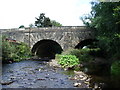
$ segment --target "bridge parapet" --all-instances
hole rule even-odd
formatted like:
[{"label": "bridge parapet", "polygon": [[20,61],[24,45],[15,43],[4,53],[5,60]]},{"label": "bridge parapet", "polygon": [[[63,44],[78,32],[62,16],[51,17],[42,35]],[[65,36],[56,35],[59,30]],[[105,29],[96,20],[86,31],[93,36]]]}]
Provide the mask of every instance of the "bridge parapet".
[{"label": "bridge parapet", "polygon": [[7,32],[20,31],[26,31],[30,30],[33,31],[31,30],[38,31],[36,30],[45,31],[43,30],[47,31],[51,30],[51,31],[64,30],[62,31],[67,30],[72,30],[70,31],[74,30],[78,30],[76,29],[83,30],[87,30],[89,29],[85,26],[62,26],[60,27],[47,27],[33,28],[25,28],[25,30],[22,30],[18,28],[8,29],[0,29],[1,32]]}]

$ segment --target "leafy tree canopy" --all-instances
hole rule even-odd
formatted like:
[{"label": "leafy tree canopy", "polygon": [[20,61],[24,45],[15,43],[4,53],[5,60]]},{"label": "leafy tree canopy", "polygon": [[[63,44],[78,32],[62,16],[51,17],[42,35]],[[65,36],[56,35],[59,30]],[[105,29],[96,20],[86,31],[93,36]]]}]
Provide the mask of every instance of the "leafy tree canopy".
[{"label": "leafy tree canopy", "polygon": [[62,26],[62,24],[59,24],[61,23],[54,21],[56,20],[51,20],[52,26]]},{"label": "leafy tree canopy", "polygon": [[104,50],[108,53],[109,57],[115,54],[115,53],[119,53],[117,54],[120,55],[119,50],[120,52],[120,2],[91,2],[92,6],[92,12],[91,10],[90,14],[86,15],[81,18],[84,24],[94,29],[92,30],[95,30],[96,36],[100,41],[99,45],[100,45],[102,49],[103,47],[103,51]]},{"label": "leafy tree canopy", "polygon": [[54,20],[50,20],[50,18],[45,16],[44,12],[43,14],[42,12],[38,18],[36,16],[35,26],[40,27],[47,27],[58,26],[62,26],[62,25]]}]

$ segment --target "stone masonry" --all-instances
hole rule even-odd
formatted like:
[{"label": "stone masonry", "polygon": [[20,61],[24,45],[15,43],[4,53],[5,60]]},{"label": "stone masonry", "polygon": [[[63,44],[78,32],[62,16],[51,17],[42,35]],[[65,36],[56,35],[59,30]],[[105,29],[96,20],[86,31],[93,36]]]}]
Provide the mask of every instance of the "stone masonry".
[{"label": "stone masonry", "polygon": [[94,38],[94,34],[92,30],[84,26],[67,26],[65,27],[55,27],[39,28],[34,28],[28,29],[30,28],[23,30],[9,29],[5,30],[1,30],[2,34],[3,35],[7,36],[7,37],[15,40],[20,42],[24,42],[30,46],[32,48],[34,44],[41,40],[47,39],[55,41],[61,46],[63,50],[65,50],[69,48],[74,48],[77,44],[86,39],[92,39]]}]

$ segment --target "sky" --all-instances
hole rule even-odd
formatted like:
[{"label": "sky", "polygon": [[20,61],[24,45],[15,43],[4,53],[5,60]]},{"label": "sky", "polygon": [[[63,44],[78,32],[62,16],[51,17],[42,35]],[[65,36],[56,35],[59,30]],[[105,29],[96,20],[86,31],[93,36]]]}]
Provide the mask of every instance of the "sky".
[{"label": "sky", "polygon": [[25,25],[23,26],[28,27],[30,23],[31,24],[35,24],[34,23],[36,19],[34,18],[37,17],[41,14],[39,13],[45,13],[45,16],[51,18],[49,19],[54,20],[60,23],[64,26],[83,26],[83,24],[81,20],[80,19],[84,14],[88,14],[91,10],[91,6],[90,1],[92,0],[0,0],[0,29],[4,29],[17,28],[21,25]]}]

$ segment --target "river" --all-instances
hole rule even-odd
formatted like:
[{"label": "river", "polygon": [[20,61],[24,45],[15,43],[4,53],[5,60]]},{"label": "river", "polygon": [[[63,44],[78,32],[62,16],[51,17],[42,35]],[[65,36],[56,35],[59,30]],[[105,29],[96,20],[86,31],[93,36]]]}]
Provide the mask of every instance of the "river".
[{"label": "river", "polygon": [[[75,80],[71,80],[69,79],[70,75],[66,75],[62,73],[64,71],[60,68],[55,68],[51,67],[46,64],[48,62],[42,61],[38,61],[28,60],[24,60],[26,61],[17,62],[9,64],[4,64],[2,70],[2,88],[77,88],[72,85],[76,82]],[[85,89],[88,86],[84,86]]]},{"label": "river", "polygon": [[[64,71],[63,69],[59,68],[57,68],[49,66],[47,62],[45,61],[27,60],[23,60],[25,61],[10,63],[12,64],[3,64],[2,67],[2,88],[71,88],[75,89],[84,88],[96,88],[103,87],[111,88],[115,87],[120,88],[119,83],[120,85],[120,82],[116,79],[111,80],[111,78],[107,76],[99,76],[91,75],[91,80],[88,82],[86,82],[89,78],[85,80],[81,80],[87,76],[83,74],[82,75],[80,74],[77,76],[78,77],[77,79],[76,77],[74,73],[70,71]],[[81,84],[80,86],[74,85],[76,84]],[[89,85],[87,84],[85,83],[89,83]],[[82,72],[77,72],[80,73],[81,73]],[[78,79],[78,78],[82,78],[80,79]]]}]

